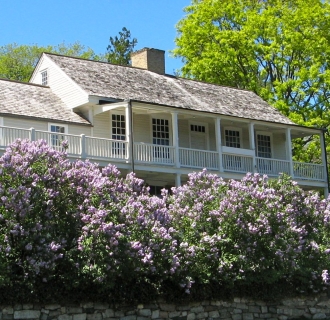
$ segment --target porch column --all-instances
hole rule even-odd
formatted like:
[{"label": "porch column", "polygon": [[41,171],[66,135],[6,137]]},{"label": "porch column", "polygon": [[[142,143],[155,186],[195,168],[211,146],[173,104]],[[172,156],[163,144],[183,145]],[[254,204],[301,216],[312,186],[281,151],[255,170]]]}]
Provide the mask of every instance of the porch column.
[{"label": "porch column", "polygon": [[223,168],[222,157],[222,151],[221,134],[221,127],[220,122],[221,124],[221,120],[220,118],[216,118],[215,120],[215,124],[216,142],[216,146],[218,154],[219,170],[221,172],[225,171],[224,170]]},{"label": "porch column", "polygon": [[176,168],[178,168],[180,167],[179,150],[179,144],[178,125],[178,113],[176,112],[171,112],[172,118],[172,135],[173,139],[174,155],[174,164]]},{"label": "porch column", "polygon": [[292,150],[291,133],[291,128],[287,128],[286,131],[286,151],[287,159],[289,162],[289,173],[292,178],[294,178],[293,160],[292,157]]},{"label": "porch column", "polygon": [[250,148],[253,152],[252,164],[253,172],[257,172],[258,171],[257,168],[256,158],[255,143],[254,127],[254,123],[252,122],[250,122],[249,125],[249,138]]},{"label": "porch column", "polygon": [[126,138],[127,146],[125,152],[126,150],[126,158],[130,164],[131,160],[131,153],[132,147],[131,142],[132,144],[131,137],[131,125],[132,121],[131,116],[132,112],[131,111],[131,107],[130,103],[127,103],[125,110],[125,124]]},{"label": "porch column", "polygon": [[327,187],[324,188],[324,195],[326,199],[329,195],[329,184],[328,179],[329,179],[328,175],[327,160],[326,143],[325,145],[324,132],[322,128],[322,132],[320,134],[320,139],[321,153],[322,163],[324,167],[324,172],[325,182],[327,183]]},{"label": "porch column", "polygon": [[176,174],[175,185],[176,187],[180,187],[181,185],[181,174],[176,173],[178,174]]}]

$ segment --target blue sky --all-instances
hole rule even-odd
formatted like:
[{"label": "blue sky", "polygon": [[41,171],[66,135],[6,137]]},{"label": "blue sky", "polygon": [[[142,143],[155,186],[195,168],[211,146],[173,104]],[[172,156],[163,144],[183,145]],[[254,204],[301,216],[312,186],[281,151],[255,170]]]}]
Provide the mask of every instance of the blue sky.
[{"label": "blue sky", "polygon": [[0,46],[12,43],[28,45],[36,44],[40,46],[49,45],[56,45],[62,43],[70,44],[78,41],[82,44],[93,49],[97,53],[105,53],[108,45],[110,36],[116,36],[124,26],[131,31],[131,36],[138,39],[137,50],[146,47],[161,49],[166,51],[166,72],[171,74],[182,65],[180,59],[171,58],[169,51],[175,47],[174,40],[177,34],[175,27],[176,23],[185,15],[182,9],[190,4],[191,0],[79,0],[0,0]]}]

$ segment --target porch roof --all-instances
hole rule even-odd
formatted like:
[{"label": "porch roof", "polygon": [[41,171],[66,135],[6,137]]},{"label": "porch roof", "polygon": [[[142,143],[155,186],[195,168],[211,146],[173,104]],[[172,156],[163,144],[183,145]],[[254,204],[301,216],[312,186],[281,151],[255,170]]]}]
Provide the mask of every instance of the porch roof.
[{"label": "porch roof", "polygon": [[0,115],[27,116],[25,117],[41,118],[54,121],[69,122],[74,122],[74,123],[90,125],[90,123],[86,120],[66,107],[66,106],[57,96],[53,94],[50,88],[42,86],[3,79],[0,79]]},{"label": "porch roof", "polygon": [[227,87],[191,80],[176,77],[168,75],[161,75],[147,70],[101,62],[93,61],[45,53],[52,60],[89,95],[118,99],[142,101],[148,103],[225,115],[264,121],[288,124],[295,124],[277,110],[271,106],[254,93],[250,91]]}]

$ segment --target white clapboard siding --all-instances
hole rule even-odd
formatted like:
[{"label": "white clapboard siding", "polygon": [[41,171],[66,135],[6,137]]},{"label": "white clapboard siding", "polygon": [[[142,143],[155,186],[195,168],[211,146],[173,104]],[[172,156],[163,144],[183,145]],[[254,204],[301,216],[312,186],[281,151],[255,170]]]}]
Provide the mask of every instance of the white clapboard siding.
[{"label": "white clapboard siding", "polygon": [[52,90],[70,109],[84,104],[88,102],[88,95],[70,78],[48,57],[44,55],[40,61],[32,77],[30,82],[38,84],[42,84],[41,83],[40,71],[47,69],[48,73],[48,85],[51,86]]}]

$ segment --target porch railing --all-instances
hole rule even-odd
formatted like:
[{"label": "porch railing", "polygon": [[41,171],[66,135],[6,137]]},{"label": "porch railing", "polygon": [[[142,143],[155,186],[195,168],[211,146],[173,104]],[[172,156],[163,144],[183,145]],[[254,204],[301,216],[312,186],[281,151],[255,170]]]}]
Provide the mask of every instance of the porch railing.
[{"label": "porch railing", "polygon": [[120,141],[116,140],[99,138],[85,136],[85,149],[86,157],[90,157],[94,159],[110,159],[108,158],[117,159],[127,159],[128,142],[124,141]]},{"label": "porch railing", "polygon": [[237,155],[236,153],[235,155],[231,154],[222,154],[222,159],[224,171],[241,172],[239,173],[253,172],[253,158],[249,156]]},{"label": "porch railing", "polygon": [[17,139],[31,139],[31,130],[27,129],[16,128],[12,127],[8,127],[0,126],[0,145],[3,149],[12,143]]},{"label": "porch railing", "polygon": [[35,139],[37,140],[42,139],[46,141],[47,141],[48,145],[52,146],[55,149],[59,151],[63,150],[62,144],[63,140],[68,142],[68,146],[67,153],[70,155],[80,155],[81,153],[81,146],[80,142],[81,138],[80,136],[70,134],[62,133],[58,133],[52,132],[35,130]]},{"label": "porch railing", "polygon": [[[62,141],[67,139],[69,147],[67,151],[69,156],[76,158],[88,158],[105,161],[120,160],[128,161],[129,149],[128,141],[123,141],[93,137],[82,135],[76,135],[36,130],[32,128],[28,129],[0,126],[0,149],[3,150],[17,139],[28,139],[33,140],[44,139],[57,150],[62,150]],[[296,162],[292,162],[292,169],[290,170],[290,161],[255,157],[250,154],[245,154],[222,152],[222,167],[225,172],[235,172],[239,173],[254,172],[254,171],[271,176],[277,176],[281,173],[289,174],[293,171],[293,178],[303,179],[313,181],[326,181],[325,168],[323,164],[317,164]],[[219,153],[212,151],[201,150],[185,148],[178,148],[178,158],[176,162],[176,149],[172,146],[166,146],[141,143],[134,143],[134,161],[138,163],[146,163],[172,166],[176,165],[185,168],[220,170],[219,157]]]},{"label": "porch railing", "polygon": [[305,163],[297,162],[293,162],[293,167],[294,177],[297,178],[309,180],[313,180],[324,181],[326,180],[324,166],[320,164]]},{"label": "porch railing", "polygon": [[266,158],[256,157],[256,171],[262,174],[264,174],[272,176],[278,176],[280,172],[281,173],[290,174],[290,163],[289,161],[274,159],[270,159]]},{"label": "porch railing", "polygon": [[217,152],[200,150],[197,149],[179,148],[179,160],[180,164],[182,167],[193,168],[204,168],[218,170],[219,166],[219,156]]},{"label": "porch railing", "polygon": [[144,162],[157,164],[172,165],[174,164],[174,147],[170,146],[159,145],[140,143],[134,143],[134,157],[136,162]]}]

